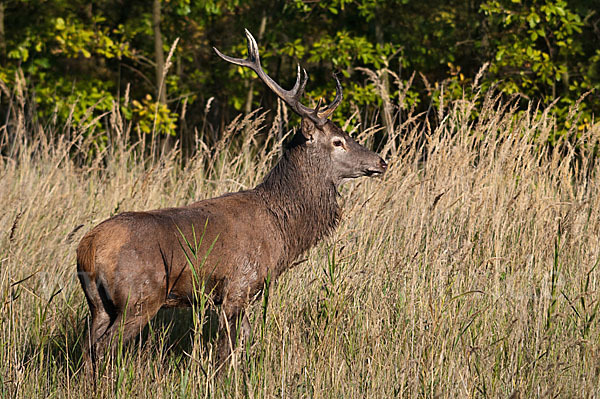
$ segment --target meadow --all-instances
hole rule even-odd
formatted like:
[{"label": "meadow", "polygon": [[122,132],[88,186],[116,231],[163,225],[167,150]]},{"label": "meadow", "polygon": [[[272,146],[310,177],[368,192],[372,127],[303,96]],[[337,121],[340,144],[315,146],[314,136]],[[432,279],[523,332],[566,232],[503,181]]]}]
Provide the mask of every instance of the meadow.
[{"label": "meadow", "polygon": [[135,127],[124,121],[117,107],[101,121],[110,133],[102,146],[97,121],[57,127],[36,122],[27,112],[25,95],[2,88],[12,103],[10,116],[0,128],[0,383],[0,397],[31,398],[144,397],[285,398],[496,398],[597,397],[600,393],[600,330],[597,315],[600,300],[600,183],[597,154],[600,125],[592,123],[578,130],[576,107],[571,113],[574,140],[545,144],[556,128],[552,108],[518,111],[515,101],[483,94],[434,109],[428,114],[394,118],[389,140],[381,142],[381,129],[375,124],[360,129],[355,119],[348,119],[345,129],[389,160],[389,171],[380,179],[358,179],[339,188],[345,213],[337,231],[309,252],[304,260],[269,285],[250,309],[253,337],[219,376],[214,368],[214,340],[210,336],[210,308],[162,312],[149,326],[143,337],[119,349],[111,366],[103,369],[95,387],[82,368],[82,345],[87,329],[88,308],[75,273],[75,249],[83,234],[99,222],[122,211],[178,206],[256,185],[279,157],[283,139],[276,137],[285,115],[277,114],[273,125],[266,124],[261,110],[231,122],[218,142],[209,144],[199,135],[196,139],[197,154],[188,159],[174,146],[148,145],[151,136],[139,137]]}]

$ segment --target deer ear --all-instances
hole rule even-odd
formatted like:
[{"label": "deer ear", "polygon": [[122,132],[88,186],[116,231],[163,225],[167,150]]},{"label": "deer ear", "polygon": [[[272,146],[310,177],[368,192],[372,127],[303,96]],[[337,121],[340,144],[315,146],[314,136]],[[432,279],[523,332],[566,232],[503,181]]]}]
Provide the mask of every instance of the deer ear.
[{"label": "deer ear", "polygon": [[315,130],[315,125],[311,120],[307,118],[303,118],[301,124],[301,130],[303,135],[308,141],[312,141],[314,136]]}]

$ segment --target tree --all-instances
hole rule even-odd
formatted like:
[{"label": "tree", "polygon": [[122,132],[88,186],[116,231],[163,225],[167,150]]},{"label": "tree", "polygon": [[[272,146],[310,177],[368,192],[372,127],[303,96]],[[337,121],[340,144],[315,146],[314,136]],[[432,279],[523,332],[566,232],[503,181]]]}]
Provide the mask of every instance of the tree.
[{"label": "tree", "polygon": [[[567,113],[582,94],[600,86],[600,51],[595,44],[600,40],[600,17],[590,2],[583,0],[428,0],[323,0],[318,2],[249,0],[209,0],[201,2],[186,0],[153,0],[152,7],[140,0],[103,0],[92,3],[75,0],[5,0],[0,3],[0,57],[6,60],[0,66],[0,80],[13,85],[18,72],[22,70],[36,98],[38,116],[48,119],[56,113],[59,120],[79,123],[93,105],[95,117],[118,105],[125,116],[144,133],[178,134],[183,142],[194,143],[186,135],[206,119],[215,136],[238,112],[247,112],[260,106],[273,109],[276,99],[258,83],[250,71],[223,65],[212,52],[213,45],[232,55],[245,53],[244,26],[257,35],[265,68],[278,81],[292,86],[298,62],[310,72],[306,102],[334,93],[331,71],[342,74],[345,98],[340,119],[358,110],[363,121],[380,114],[382,123],[390,130],[397,111],[412,107],[425,111],[437,105],[443,92],[443,104],[470,94],[473,79],[483,64],[489,63],[489,69],[481,81],[484,89],[495,87],[508,95],[515,94],[547,104],[560,97],[555,109],[561,135],[583,128],[600,109],[598,95],[587,96],[578,108],[585,114],[576,128],[569,124]],[[178,37],[170,71],[165,75],[165,55]],[[104,128],[99,118],[96,126],[101,133]],[[210,98],[211,104],[208,115],[204,111]],[[132,101],[123,102],[125,91]]]}]

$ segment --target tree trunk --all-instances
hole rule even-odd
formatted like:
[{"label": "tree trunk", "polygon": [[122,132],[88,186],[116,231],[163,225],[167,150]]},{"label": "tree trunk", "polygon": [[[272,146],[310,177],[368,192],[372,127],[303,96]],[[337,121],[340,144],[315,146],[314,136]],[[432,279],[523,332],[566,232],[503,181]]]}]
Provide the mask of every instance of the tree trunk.
[{"label": "tree trunk", "polygon": [[[156,71],[156,82],[157,98],[158,102],[166,106],[167,102],[167,91],[165,82],[166,78],[165,64],[162,35],[160,28],[161,16],[161,0],[153,0],[153,7],[152,20],[154,35],[154,42]],[[157,150],[159,155],[162,151],[163,154],[170,152],[173,148],[175,143],[173,137],[167,134],[157,139],[159,140],[152,139],[153,147],[155,142],[160,143],[162,148],[156,148],[152,151],[153,157],[155,153],[154,150]]]},{"label": "tree trunk", "polygon": [[153,22],[154,40],[156,71],[156,78],[157,98],[162,104],[166,104],[166,100],[167,96],[164,72],[165,64],[164,57],[162,36],[160,28],[161,12],[161,5],[160,0],[153,0]]},{"label": "tree trunk", "polygon": [[[378,71],[380,76],[381,92],[383,104],[383,113],[382,117],[384,126],[390,140],[392,139],[394,132],[392,109],[392,105],[389,96],[389,76],[386,70]],[[384,42],[383,32],[380,25],[380,24],[375,24],[375,34],[377,43],[383,46]],[[387,61],[384,68],[388,68]],[[393,148],[395,151],[395,144],[393,144]]]},{"label": "tree trunk", "polygon": [[4,26],[4,3],[0,1],[0,55],[0,59],[4,60],[6,55],[5,33]]}]

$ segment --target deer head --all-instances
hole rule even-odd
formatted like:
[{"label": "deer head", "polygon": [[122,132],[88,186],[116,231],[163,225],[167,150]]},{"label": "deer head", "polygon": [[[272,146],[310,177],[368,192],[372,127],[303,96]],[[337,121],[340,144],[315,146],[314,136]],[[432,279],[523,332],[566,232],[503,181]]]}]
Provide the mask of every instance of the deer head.
[{"label": "deer head", "polygon": [[328,166],[329,177],[336,185],[347,179],[383,174],[387,167],[387,163],[375,153],[367,149],[358,143],[339,127],[329,119],[343,99],[342,87],[336,75],[333,75],[336,83],[336,96],[332,103],[322,109],[320,100],[315,109],[303,105],[300,101],[308,79],[307,71],[298,64],[296,82],[291,90],[285,90],[262,69],[257,43],[251,33],[246,28],[245,32],[248,40],[248,59],[235,58],[224,55],[217,49],[213,47],[214,51],[224,60],[234,64],[252,69],[267,86],[295,112],[302,118],[301,129],[301,135],[297,135],[295,140],[306,146],[308,152],[318,159],[322,159]]}]

